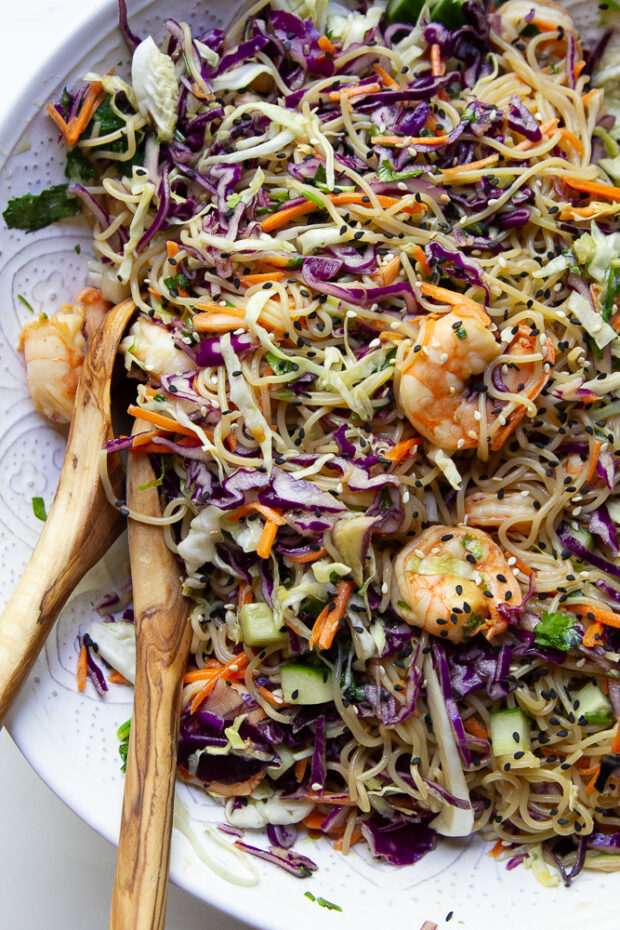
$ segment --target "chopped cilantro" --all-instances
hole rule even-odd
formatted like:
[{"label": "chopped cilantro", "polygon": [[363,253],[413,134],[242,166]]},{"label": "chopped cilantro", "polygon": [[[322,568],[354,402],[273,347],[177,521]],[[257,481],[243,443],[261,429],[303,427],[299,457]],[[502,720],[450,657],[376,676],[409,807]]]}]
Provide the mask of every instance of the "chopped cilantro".
[{"label": "chopped cilantro", "polygon": [[455,332],[456,336],[461,340],[466,338],[467,336],[467,331],[461,325]]},{"label": "chopped cilantro", "polygon": [[381,505],[380,505],[382,509],[388,509],[392,506],[393,502],[392,497],[390,491],[388,487],[381,488]]},{"label": "chopped cilantro", "polygon": [[320,906],[329,910],[334,910],[342,912],[342,907],[334,903],[330,902],[323,898],[320,897],[316,899],[316,903]]},{"label": "chopped cilantro", "polygon": [[407,603],[401,600],[397,600],[397,605],[404,609],[411,610],[411,606]]},{"label": "chopped cilantro", "polygon": [[82,208],[81,203],[78,199],[68,196],[66,184],[60,184],[44,190],[37,194],[29,194],[10,200],[2,214],[8,227],[21,229],[30,232],[43,228],[59,220],[79,214]]},{"label": "chopped cilantro", "polygon": [[161,455],[160,459],[161,467],[161,472],[159,477],[154,479],[151,481],[143,484],[138,487],[139,490],[143,490],[155,487],[158,487],[162,485],[165,475],[168,470],[168,463],[165,457]]},{"label": "chopped cilantro", "polygon": [[396,171],[391,163],[388,159],[384,159],[379,165],[377,172],[378,178],[382,181],[402,181],[417,177],[422,174],[422,169],[417,168],[401,171]]},{"label": "chopped cilantro", "polygon": [[81,252],[81,248],[80,244],[76,244],[74,247],[74,251],[79,255]]},{"label": "chopped cilantro", "polygon": [[182,289],[186,291],[190,284],[189,279],[181,271],[173,276],[164,279],[164,283],[170,292],[174,290],[178,291]]},{"label": "chopped cilantro", "polygon": [[535,641],[537,645],[549,647],[564,651],[568,651],[580,643],[580,635],[575,628],[575,616],[559,612],[553,612],[543,611],[541,620],[534,629]]},{"label": "chopped cilantro", "polygon": [[396,348],[392,348],[388,350],[388,351],[382,364],[378,370],[380,371],[384,370],[394,364],[395,357],[397,352]]},{"label": "chopped cilantro", "polygon": [[280,359],[275,354],[268,351],[265,355],[267,361],[271,367],[275,375],[282,375],[287,374],[295,370],[294,367],[294,363],[287,359]]},{"label": "chopped cilantro", "polygon": [[33,307],[32,306],[21,294],[17,294],[17,298],[20,302],[24,304],[31,313],[35,312]]},{"label": "chopped cilantro", "polygon": [[126,772],[126,767],[128,750],[131,722],[131,718],[118,728],[117,737],[120,743],[119,748],[119,752],[122,762],[121,771]]},{"label": "chopped cilantro", "polygon": [[241,199],[241,194],[235,192],[228,195],[226,199],[226,207],[232,210],[240,203]]},{"label": "chopped cilantro", "polygon": [[471,553],[477,562],[481,561],[484,555],[484,550],[482,545],[479,540],[467,533],[462,540],[462,544],[467,552]]},{"label": "chopped cilantro", "polygon": [[33,512],[36,518],[42,521],[45,521],[47,517],[44,501],[42,497],[32,497],[32,504]]},{"label": "chopped cilantro", "polygon": [[315,204],[319,209],[325,209],[325,204],[322,198],[308,191],[305,190],[301,192],[304,197],[308,200]]}]

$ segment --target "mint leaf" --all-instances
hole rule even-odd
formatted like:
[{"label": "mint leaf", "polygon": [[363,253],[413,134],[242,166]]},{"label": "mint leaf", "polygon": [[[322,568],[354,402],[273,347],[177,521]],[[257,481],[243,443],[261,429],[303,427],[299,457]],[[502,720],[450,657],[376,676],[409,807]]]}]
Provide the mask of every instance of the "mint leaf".
[{"label": "mint leaf", "polygon": [[68,184],[60,184],[44,190],[35,195],[29,194],[10,200],[2,214],[6,223],[9,228],[15,228],[30,232],[43,228],[59,220],[81,213],[82,207],[80,200],[67,195]]}]

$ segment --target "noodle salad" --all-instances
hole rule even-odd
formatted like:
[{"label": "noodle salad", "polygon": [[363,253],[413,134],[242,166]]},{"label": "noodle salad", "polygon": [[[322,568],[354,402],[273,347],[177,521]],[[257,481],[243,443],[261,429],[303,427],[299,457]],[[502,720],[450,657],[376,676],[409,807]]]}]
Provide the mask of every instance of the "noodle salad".
[{"label": "noodle salad", "polygon": [[[83,210],[94,224],[90,284],[55,316],[31,319],[21,335],[32,399],[51,419],[68,420],[86,342],[111,304],[131,296],[137,312],[120,349],[136,395],[128,411],[145,426],[141,434],[112,440],[101,453],[101,477],[114,506],[140,520],[111,490],[106,461],[113,452],[152,456],[165,506],[162,532],[183,567],[185,593],[193,600],[191,661],[184,680],[179,775],[219,800],[238,847],[305,876],[317,866],[292,848],[299,829],[328,837],[345,855],[358,840],[395,866],[414,863],[445,837],[482,836],[511,869],[524,861],[544,884],[569,883],[584,869],[620,869],[620,502],[616,461],[620,453],[620,127],[613,115],[614,58],[605,41],[586,51],[567,11],[548,0],[511,0],[491,10],[483,0],[446,0],[419,8],[413,0],[351,8],[323,0],[260,0],[225,34],[168,19],[163,43],[132,34],[122,2],[120,25],[132,54],[131,82],[112,72],[86,75],[84,84],[47,107],[68,148],[67,183],[11,202],[3,214],[8,224],[30,230]],[[117,680],[132,679],[133,623],[109,603],[117,622],[96,622],[81,645],[80,687],[87,675],[104,692],[103,661]],[[260,849],[241,832],[266,826],[271,846]]]}]

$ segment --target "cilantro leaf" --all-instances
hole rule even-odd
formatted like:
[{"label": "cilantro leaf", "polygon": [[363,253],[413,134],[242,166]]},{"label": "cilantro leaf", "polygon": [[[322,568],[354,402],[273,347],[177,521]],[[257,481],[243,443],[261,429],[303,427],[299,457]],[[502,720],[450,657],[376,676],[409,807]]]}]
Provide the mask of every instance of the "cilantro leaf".
[{"label": "cilantro leaf", "polygon": [[558,649],[566,652],[580,643],[580,636],[575,627],[576,617],[560,612],[553,612],[543,611],[541,620],[534,629],[535,641],[537,645]]},{"label": "cilantro leaf", "polygon": [[281,359],[271,352],[266,352],[265,356],[275,375],[279,376],[290,373],[297,370],[298,365],[287,359]]},{"label": "cilantro leaf", "polygon": [[29,194],[10,200],[2,214],[8,227],[20,229],[30,232],[43,228],[59,220],[79,214],[82,209],[81,201],[73,197],[69,197],[67,193],[68,185],[60,184],[44,190],[35,195]]},{"label": "cilantro leaf", "polygon": [[377,172],[378,178],[382,181],[401,181],[417,177],[422,174],[422,169],[417,168],[401,171],[395,171],[394,167],[388,159],[384,159],[379,165]]},{"label": "cilantro leaf", "polygon": [[33,513],[38,520],[44,521],[47,519],[47,515],[43,498],[41,497],[33,497],[32,500]]}]

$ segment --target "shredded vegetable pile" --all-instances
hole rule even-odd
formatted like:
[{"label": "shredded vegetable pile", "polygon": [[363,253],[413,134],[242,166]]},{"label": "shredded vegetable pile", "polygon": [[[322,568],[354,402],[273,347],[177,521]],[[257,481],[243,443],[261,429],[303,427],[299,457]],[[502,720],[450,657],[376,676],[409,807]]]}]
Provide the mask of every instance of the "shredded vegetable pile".
[{"label": "shredded vegetable pile", "polygon": [[[620,868],[620,561],[617,457],[620,453],[620,186],[620,132],[595,76],[609,67],[604,41],[587,53],[566,10],[545,0],[511,0],[493,10],[476,0],[413,11],[415,3],[354,9],[322,2],[255,4],[227,34],[168,20],[162,43],[132,35],[122,9],[121,25],[132,53],[131,83],[114,74],[88,74],[84,86],[47,108],[69,146],[68,183],[46,193],[45,209],[76,211],[79,200],[94,224],[91,290],[63,310],[67,319],[32,320],[22,336],[25,351],[50,328],[80,355],[83,317],[131,295],[138,313],[121,347],[137,396],[129,412],[145,424],[140,436],[116,438],[102,453],[102,476],[114,505],[138,519],[111,491],[105,458],[119,450],[152,455],[165,505],[165,537],[184,567],[185,591],[194,600],[192,660],[185,677],[179,751],[180,775],[221,801],[231,830],[269,827],[269,851],[238,838],[236,845],[305,876],[315,864],[291,849],[299,828],[327,837],[346,854],[358,840],[395,866],[411,864],[435,847],[438,836],[481,835],[510,869],[523,862],[546,884],[570,883],[581,870]],[[100,658],[131,679],[131,617],[92,626],[82,665],[106,689]],[[4,213],[9,225],[41,224],[33,197],[15,200]],[[33,397],[43,389],[29,368]]]}]

